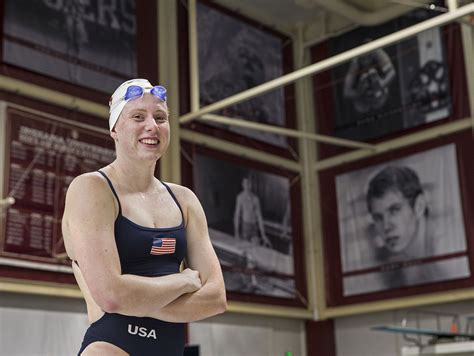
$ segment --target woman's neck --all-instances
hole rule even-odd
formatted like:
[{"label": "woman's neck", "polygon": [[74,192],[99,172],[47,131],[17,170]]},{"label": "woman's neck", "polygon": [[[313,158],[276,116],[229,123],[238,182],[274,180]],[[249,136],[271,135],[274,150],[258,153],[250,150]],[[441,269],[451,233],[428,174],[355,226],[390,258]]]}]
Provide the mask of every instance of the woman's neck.
[{"label": "woman's neck", "polygon": [[127,161],[118,158],[113,162],[109,166],[120,183],[120,185],[130,191],[135,191],[146,192],[153,186],[156,184],[156,180],[154,176],[156,162],[147,162]]}]

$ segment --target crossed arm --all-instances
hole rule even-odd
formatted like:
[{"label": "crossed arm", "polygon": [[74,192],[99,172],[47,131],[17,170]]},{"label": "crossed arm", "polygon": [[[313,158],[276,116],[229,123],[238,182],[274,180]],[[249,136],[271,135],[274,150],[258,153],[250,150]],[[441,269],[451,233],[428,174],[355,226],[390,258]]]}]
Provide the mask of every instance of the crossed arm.
[{"label": "crossed arm", "polygon": [[220,313],[226,309],[225,290],[224,283],[219,263],[209,238],[205,215],[200,203],[194,194],[186,188],[184,188],[188,197],[188,207],[187,226],[186,230],[188,239],[188,254],[186,260],[187,264],[191,269],[199,271],[202,284],[202,288],[192,293],[183,294],[178,298],[162,308],[158,312],[159,319],[172,322],[189,322],[199,320],[216,314],[216,307]]},{"label": "crossed arm", "polygon": [[380,64],[380,71],[382,72],[381,79],[381,85],[385,87],[389,85],[391,81],[395,78],[396,74],[394,67],[389,57],[386,52],[379,48],[376,52],[377,57]]},{"label": "crossed arm", "polygon": [[159,277],[145,277],[133,275],[122,275],[119,258],[114,237],[115,206],[114,199],[102,178],[92,173],[76,178],[69,187],[66,199],[65,215],[63,221],[63,235],[68,241],[67,246],[70,257],[78,261],[81,273],[95,304],[105,312],[144,317],[152,317],[173,322],[184,322],[202,319],[225,311],[226,305],[224,284],[219,264],[209,239],[204,213],[198,200],[190,190],[180,186],[180,202],[186,200],[185,208],[187,225],[188,253],[188,265],[198,272],[188,269],[180,273]]},{"label": "crossed arm", "polygon": [[[380,85],[384,87],[388,86],[395,77],[396,73],[393,65],[389,57],[385,51],[381,49],[377,49],[372,52],[372,54],[376,59],[377,67],[374,66],[379,74]],[[358,77],[361,73],[363,69],[359,65],[358,58],[354,58],[351,62],[347,73],[344,82],[343,95],[348,98],[354,98],[358,96],[359,92],[355,89],[355,85]]]}]

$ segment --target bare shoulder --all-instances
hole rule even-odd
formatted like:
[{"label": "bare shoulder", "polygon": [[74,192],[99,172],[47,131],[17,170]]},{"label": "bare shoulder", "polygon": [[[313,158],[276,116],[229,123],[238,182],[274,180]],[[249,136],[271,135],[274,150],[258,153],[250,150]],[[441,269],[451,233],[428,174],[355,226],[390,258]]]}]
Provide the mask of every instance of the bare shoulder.
[{"label": "bare shoulder", "polygon": [[88,228],[92,229],[107,221],[113,221],[115,217],[114,200],[111,192],[107,190],[107,182],[97,173],[88,173],[75,177],[69,186],[66,195],[64,212],[61,224],[64,241],[67,253],[71,259],[76,259],[73,246],[73,240],[77,240],[74,236],[80,236],[82,240],[84,236],[95,235],[93,234],[78,234],[77,231]]},{"label": "bare shoulder", "polygon": [[91,188],[97,187],[101,187],[103,186],[105,181],[104,180],[97,172],[89,172],[80,175],[74,178],[69,186],[70,189],[77,189],[86,187]]},{"label": "bare shoulder", "polygon": [[194,203],[198,201],[198,199],[195,194],[192,190],[184,186],[178,184],[165,182],[166,185],[168,185],[180,203],[180,204],[187,205],[187,207],[190,203]]},{"label": "bare shoulder", "polygon": [[76,176],[70,184],[66,195],[65,214],[66,216],[67,211],[71,209],[82,208],[101,205],[102,207],[107,206],[114,206],[114,201],[113,196],[104,178],[97,172],[91,172]]},{"label": "bare shoulder", "polygon": [[187,222],[190,216],[199,215],[204,214],[202,206],[199,200],[194,192],[190,189],[184,186],[178,184],[170,183],[166,183],[170,188],[181,206],[186,222]]}]

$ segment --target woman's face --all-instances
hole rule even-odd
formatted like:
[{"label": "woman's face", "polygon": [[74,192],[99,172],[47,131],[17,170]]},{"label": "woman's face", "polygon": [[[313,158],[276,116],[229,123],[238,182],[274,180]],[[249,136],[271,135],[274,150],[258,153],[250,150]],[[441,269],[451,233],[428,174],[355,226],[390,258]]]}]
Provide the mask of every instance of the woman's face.
[{"label": "woman's face", "polygon": [[170,136],[170,130],[168,118],[168,109],[166,103],[146,92],[142,98],[131,100],[126,104],[114,129],[111,134],[116,143],[117,155],[125,155],[138,160],[151,160],[156,161],[164,154],[169,144]]}]

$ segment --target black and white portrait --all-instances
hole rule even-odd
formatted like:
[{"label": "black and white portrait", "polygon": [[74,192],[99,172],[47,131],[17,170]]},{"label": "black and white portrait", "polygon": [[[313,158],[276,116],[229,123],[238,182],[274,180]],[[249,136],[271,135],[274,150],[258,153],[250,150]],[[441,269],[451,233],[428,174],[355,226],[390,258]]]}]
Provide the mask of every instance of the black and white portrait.
[{"label": "black and white portrait", "polygon": [[295,283],[293,253],[293,245],[290,204],[290,183],[288,178],[238,165],[228,161],[216,159],[205,155],[198,154],[195,156],[193,173],[194,189],[200,200],[206,213],[211,239],[223,269],[226,287],[228,291],[287,298],[295,297]]},{"label": "black and white portrait", "polygon": [[[368,113],[381,108],[386,105],[390,92],[390,85],[396,76],[396,72],[389,55],[382,49],[377,49],[367,54],[356,57],[351,62],[348,70],[344,79],[344,87],[343,94],[345,98],[350,100],[354,111],[360,114]],[[370,42],[370,39],[365,40]]]},{"label": "black and white portrait", "polygon": [[343,295],[348,296],[409,286],[465,278],[470,276],[466,239],[459,184],[455,144],[450,144],[395,160],[336,176],[336,184],[340,249],[343,285]]},{"label": "black and white portrait", "polygon": [[[200,105],[205,106],[223,99],[283,75],[282,39],[231,16],[198,2],[197,11],[199,74]],[[222,110],[219,114],[229,117],[244,119],[266,124],[281,126],[285,126],[286,121],[285,117],[284,92],[283,88],[279,88]],[[286,138],[280,135],[231,126],[228,130],[281,147],[286,147]]]},{"label": "black and white portrait", "polygon": [[83,1],[22,0],[6,0],[5,5],[5,15],[3,25],[4,36],[2,61],[39,73],[76,84],[109,93],[113,91],[125,78],[136,77],[137,72],[136,49],[136,31],[135,0],[128,0],[105,2],[97,0]]},{"label": "black and white portrait", "polygon": [[[334,129],[337,136],[361,140],[371,139],[449,117],[452,111],[449,84],[448,62],[445,47],[443,29],[438,27],[420,33],[413,37],[354,58],[348,62],[331,69],[331,83],[333,94]],[[390,34],[432,16],[423,9],[418,9],[396,20],[377,26],[359,28],[330,40],[329,45],[330,55],[334,55]]]}]

